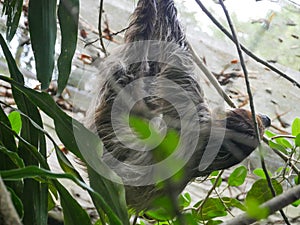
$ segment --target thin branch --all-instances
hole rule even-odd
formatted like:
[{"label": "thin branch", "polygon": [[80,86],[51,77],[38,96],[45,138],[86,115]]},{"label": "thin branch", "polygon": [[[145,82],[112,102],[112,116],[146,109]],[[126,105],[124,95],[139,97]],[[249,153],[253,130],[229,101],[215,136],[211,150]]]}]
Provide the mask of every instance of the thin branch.
[{"label": "thin branch", "polygon": [[[290,165],[294,171],[297,175],[300,175],[300,171],[290,160],[288,156],[281,152],[275,149],[271,148],[281,159],[287,163],[288,163],[289,167]],[[265,137],[263,137],[263,141],[268,145],[269,145],[269,139]]]},{"label": "thin branch", "polygon": [[[218,0],[224,12],[230,28],[230,29],[232,33],[234,43],[235,42],[238,53],[240,60],[242,69],[243,69],[247,91],[249,97],[249,101],[252,114],[252,117],[254,124],[256,136],[258,140],[259,144],[259,148],[261,164],[267,180],[268,184],[269,187],[274,198],[276,195],[276,193],[271,181],[271,180],[266,167],[264,158],[262,152],[261,140],[256,116],[254,104],[253,97],[250,85],[248,73],[245,63],[240,44],[239,43],[235,30],[228,11],[222,0]],[[288,219],[283,210],[279,210],[286,224],[290,224]]]},{"label": "thin branch", "polygon": [[119,34],[124,32],[130,28],[130,24],[129,26],[118,31],[113,33],[109,34],[110,37],[115,36]]},{"label": "thin branch", "polygon": [[196,211],[199,212],[199,211],[201,212],[203,206],[207,200],[210,196],[213,191],[217,186],[219,179],[221,179],[222,173],[223,175],[224,170],[221,170],[216,178],[213,186],[212,187],[208,192],[205,198],[197,208]]},{"label": "thin branch", "polygon": [[221,87],[219,83],[216,78],[212,74],[204,64],[189,42],[187,40],[187,44],[190,51],[191,52],[195,62],[200,69],[206,76],[214,87],[221,96],[226,101],[228,105],[234,108],[237,108],[235,104],[234,103],[225,92]]},{"label": "thin branch", "polygon": [[[267,208],[269,211],[269,215],[273,214],[277,211],[284,208],[285,207],[299,199],[300,199],[300,185],[296,185],[298,186],[293,187],[281,194],[264,203],[259,207],[263,208]],[[244,213],[230,220],[223,223],[221,224],[224,225],[247,225],[255,222],[258,219],[251,218],[246,214],[248,213]]]},{"label": "thin branch", "polygon": [[102,34],[101,24],[102,16],[103,8],[103,4],[104,0],[100,0],[99,18],[98,19],[98,30],[100,43],[103,53],[104,51],[105,56],[107,56],[107,52],[105,47],[104,44]]},{"label": "thin branch", "polygon": [[[273,66],[264,60],[260,58],[254,54],[244,46],[242,45],[240,45],[242,50],[250,57],[257,61],[279,75],[290,82],[295,86],[299,88],[300,88],[300,83],[295,80],[287,75],[283,72],[277,68]],[[207,9],[200,1],[201,0],[195,0],[196,2],[202,10],[210,19],[228,38],[234,42],[234,39],[232,35],[220,24],[217,20]]]}]

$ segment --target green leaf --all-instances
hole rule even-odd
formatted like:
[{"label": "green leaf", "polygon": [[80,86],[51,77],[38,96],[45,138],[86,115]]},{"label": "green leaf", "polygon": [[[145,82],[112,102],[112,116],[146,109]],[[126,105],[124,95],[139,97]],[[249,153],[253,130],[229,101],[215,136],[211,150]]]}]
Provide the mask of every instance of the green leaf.
[{"label": "green leaf", "polygon": [[6,15],[7,15],[6,26],[6,39],[10,42],[14,36],[18,27],[23,5],[23,0],[15,0],[11,1],[7,0],[4,8],[2,9],[4,10]]},{"label": "green leaf", "polygon": [[[93,133],[88,130],[80,123],[76,120],[71,118],[58,107],[50,95],[44,92],[38,92],[13,81],[5,76],[0,76],[0,79],[4,80],[12,84],[16,88],[21,91],[37,106],[54,120],[55,128],[57,134],[67,149],[86,162],[88,162],[89,166],[96,170],[98,172],[93,174],[93,178],[89,177],[92,183],[92,180],[97,183],[100,181],[101,185],[91,186],[96,189],[110,206],[110,207],[117,212],[120,219],[124,224],[128,224],[128,219],[124,188],[119,177],[114,173],[101,161],[102,149],[100,139]],[[103,209],[106,212],[109,218],[115,220],[114,216],[107,207]],[[108,180],[101,176],[103,174],[109,176],[111,180]],[[104,205],[102,201],[99,205],[99,206]],[[91,197],[95,197],[94,193]]]},{"label": "green leaf", "polygon": [[246,203],[247,209],[247,213],[249,217],[254,218],[258,220],[266,218],[269,214],[269,212],[268,208],[264,208],[260,207],[260,203],[255,199],[249,198]]},{"label": "green leaf", "polygon": [[67,84],[68,79],[71,71],[72,63],[72,59],[74,55],[76,49],[77,37],[78,26],[79,10],[79,0],[60,0],[58,11],[58,16],[61,32],[62,39],[61,42],[61,51],[60,55],[58,59],[58,69],[59,73],[58,80],[58,93],[62,93],[63,90]]},{"label": "green leaf", "polygon": [[234,198],[224,197],[223,196],[222,200],[224,204],[225,204],[227,208],[231,208],[234,207],[239,209],[243,211],[246,211],[246,208],[244,204],[243,204],[238,200]]},{"label": "green leaf", "polygon": [[297,136],[299,133],[300,135],[300,118],[295,118],[292,124],[292,135]]},{"label": "green leaf", "polygon": [[295,145],[298,147],[300,147],[300,134],[298,134],[295,139]]},{"label": "green leaf", "polygon": [[[24,216],[23,221],[24,225],[41,224],[45,224],[47,221],[47,193],[48,193],[46,184],[41,184],[37,181],[31,180],[24,180],[23,193],[21,197],[24,205]],[[39,135],[38,131],[29,121],[26,117],[22,117],[22,123],[21,136],[27,141],[34,146],[46,157],[46,146],[45,139],[44,135]],[[42,122],[40,114],[38,110],[28,99],[25,95],[14,87],[12,87],[12,91],[14,99],[20,111],[27,115],[38,124],[42,127]],[[13,57],[7,46],[5,41],[2,35],[0,35],[0,43],[7,62],[10,74],[13,80],[17,83],[22,86],[24,84],[24,80],[23,76],[19,70]],[[30,154],[25,154],[24,148],[27,148],[21,142],[19,145],[19,156],[23,158],[25,165],[33,165],[37,163],[36,159]],[[38,209],[33,211],[32,208]]]},{"label": "green leaf", "polygon": [[19,218],[21,218],[22,219],[24,215],[24,211],[23,204],[21,200],[16,194],[13,189],[8,187],[8,190],[10,193],[13,204],[19,216]]},{"label": "green leaf", "polygon": [[29,0],[28,15],[29,29],[32,47],[35,59],[37,78],[41,83],[41,89],[47,89],[49,85],[51,80],[54,67],[54,61],[55,45],[57,28],[56,21],[56,1],[51,0]]},{"label": "green leaf", "polygon": [[233,171],[229,177],[228,181],[228,185],[231,186],[239,186],[243,184],[247,175],[247,170],[245,166],[242,166],[238,167]]},{"label": "green leaf", "polygon": [[270,138],[276,136],[276,134],[268,130],[265,130],[265,135]]},{"label": "green leaf", "polygon": [[[267,180],[263,179],[259,179],[261,180],[258,180],[253,184],[251,188],[248,192],[246,198],[246,203],[247,205],[247,201],[252,201],[252,199],[255,199],[258,204],[261,204],[269,200],[274,197],[273,196],[272,193],[268,185],[268,184]],[[283,191],[283,189],[281,185],[277,180],[273,179],[272,180],[272,185],[275,191],[276,195],[278,195],[282,193]]]},{"label": "green leaf", "polygon": [[285,147],[281,145],[270,140],[269,139],[269,143],[268,141],[270,147],[279,151],[285,154],[289,154],[288,153]]},{"label": "green leaf", "polygon": [[63,210],[64,218],[64,224],[67,225],[71,225],[78,224],[78,222],[83,225],[90,225],[92,224],[89,217],[87,213],[78,203],[70,194],[65,188],[65,187],[58,182],[54,182],[57,189],[60,194],[60,199]]},{"label": "green leaf", "polygon": [[191,202],[191,197],[189,193],[183,193],[185,194],[181,194],[179,197],[178,204],[180,208],[185,208],[189,206]]},{"label": "green leaf", "polygon": [[300,184],[300,175],[299,175],[295,177],[294,180],[295,184],[298,185]]},{"label": "green leaf", "polygon": [[70,174],[65,174],[67,173],[62,174],[54,173],[48,170],[42,169],[38,167],[34,166],[27,166],[27,167],[20,169],[8,170],[4,171],[0,171],[0,176],[2,176],[3,180],[17,180],[21,179],[28,178],[47,177],[47,179],[54,179],[54,184],[57,189],[57,183],[55,183],[55,179],[63,179],[61,178],[69,179],[73,181],[82,188],[88,191],[90,194],[92,196],[101,203],[101,206],[108,216],[112,222],[111,224],[118,225],[128,224],[129,223],[125,221],[127,220],[121,221],[124,223],[122,224],[114,212],[99,194],[92,189],[84,183],[72,175]]},{"label": "green leaf", "polygon": [[[9,158],[15,165],[17,167],[21,168],[25,166],[23,161],[16,152],[10,151],[6,148],[0,145],[0,152],[9,157]],[[1,122],[0,125],[2,124]]]},{"label": "green leaf", "polygon": [[160,221],[166,221],[170,220],[175,217],[174,211],[174,207],[170,198],[166,196],[161,197],[157,198],[153,201],[153,209],[147,210],[145,213],[146,215],[155,220]]},{"label": "green leaf", "polygon": [[[254,168],[253,174],[254,174],[264,179],[266,179],[266,176],[262,168],[256,168],[255,170]],[[269,177],[272,177],[272,173],[269,171],[268,170]]]},{"label": "green leaf", "polygon": [[292,206],[297,207],[300,205],[300,199],[292,203]]},{"label": "green leaf", "polygon": [[[0,126],[0,140],[6,148],[10,149],[10,151],[17,152],[17,146],[14,138],[13,135],[10,134],[6,132]],[[9,120],[2,108],[1,106],[0,109],[0,121],[4,124],[10,128],[11,128],[11,125]],[[5,159],[4,158],[0,158],[0,169],[4,169],[6,168],[8,169],[13,167],[11,163],[9,167],[3,166],[7,163]]]},{"label": "green leaf", "polygon": [[11,112],[8,116],[8,118],[11,124],[12,128],[16,133],[20,133],[22,125],[21,116],[19,112],[15,111]]},{"label": "green leaf", "polygon": [[225,207],[219,198],[208,198],[203,205],[199,212],[196,216],[201,220],[210,220],[214,218],[226,216],[227,214],[227,212]]},{"label": "green leaf", "polygon": [[[216,180],[217,176],[218,177],[219,171],[213,171],[210,175],[211,179],[210,180],[213,185],[215,184]],[[218,183],[217,183],[216,187],[219,187],[221,185],[222,181],[221,177],[219,180],[218,178]]]},{"label": "green leaf", "polygon": [[283,138],[276,138],[275,141],[279,144],[286,148],[292,149],[294,147],[292,145],[287,139]]}]

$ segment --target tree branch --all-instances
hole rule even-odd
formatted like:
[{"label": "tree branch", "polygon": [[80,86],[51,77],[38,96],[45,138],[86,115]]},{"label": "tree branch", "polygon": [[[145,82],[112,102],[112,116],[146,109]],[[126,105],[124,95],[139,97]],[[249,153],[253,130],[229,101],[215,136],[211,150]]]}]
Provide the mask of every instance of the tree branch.
[{"label": "tree branch", "polygon": [[5,185],[3,182],[1,176],[0,179],[0,224],[3,225],[22,225],[22,224],[10,198],[10,194],[7,190]]},{"label": "tree branch", "polygon": [[[284,208],[285,207],[299,199],[300,199],[300,185],[298,185],[294,187],[277,196],[266,202],[261,205],[261,208],[268,208],[269,210],[269,215],[273,214],[277,211]],[[224,225],[248,225],[258,220],[248,217],[247,213],[244,213],[230,220],[223,223],[221,224]]]},{"label": "tree branch", "polygon": [[[244,46],[242,45],[240,45],[242,50],[250,57],[268,68],[282,77],[290,82],[295,86],[299,88],[300,88],[300,83],[295,80],[287,75],[283,72],[277,68],[273,66],[264,60],[260,58],[254,54]],[[201,0],[195,0],[196,2],[202,10],[211,20],[228,38],[234,42],[234,38],[232,36],[217,20],[206,8],[200,1]]]}]

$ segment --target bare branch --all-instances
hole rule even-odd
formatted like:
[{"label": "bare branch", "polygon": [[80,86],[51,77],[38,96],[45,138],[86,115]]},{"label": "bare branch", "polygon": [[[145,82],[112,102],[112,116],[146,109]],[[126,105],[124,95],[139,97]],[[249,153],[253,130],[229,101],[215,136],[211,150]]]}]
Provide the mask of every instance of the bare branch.
[{"label": "bare branch", "polygon": [[99,38],[102,50],[107,57],[107,52],[105,47],[104,44],[102,35],[101,22],[102,18],[103,6],[103,1],[105,0],[100,0],[99,18],[98,19],[98,28]]},{"label": "bare branch", "polygon": [[10,194],[7,190],[4,183],[3,182],[1,176],[0,178],[0,224],[5,225],[22,225],[22,224],[14,207],[11,201]]}]

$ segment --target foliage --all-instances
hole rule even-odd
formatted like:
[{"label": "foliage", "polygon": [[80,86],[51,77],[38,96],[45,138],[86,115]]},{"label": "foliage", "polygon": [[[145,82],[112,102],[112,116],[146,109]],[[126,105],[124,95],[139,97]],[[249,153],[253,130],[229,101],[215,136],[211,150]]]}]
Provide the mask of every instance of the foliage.
[{"label": "foliage", "polygon": [[[135,214],[131,211],[127,211],[124,188],[122,184],[110,181],[99,175],[96,167],[101,168],[102,172],[111,174],[116,180],[120,180],[101,160],[102,149],[101,140],[87,129],[79,122],[69,116],[58,107],[49,94],[25,87],[23,75],[19,70],[1,34],[0,44],[5,55],[8,65],[11,78],[0,75],[0,79],[11,84],[17,108],[7,116],[0,107],[0,175],[4,180],[11,194],[12,201],[24,225],[47,224],[47,212],[54,207],[54,199],[59,200],[63,209],[65,224],[93,224],[86,211],[61,183],[58,179],[68,179],[89,193],[97,209],[100,219],[94,224],[129,224],[129,217]],[[189,193],[185,192],[176,199],[172,199],[171,195],[157,199],[154,203],[156,208],[140,213],[138,224],[146,224],[147,220],[154,221],[158,224],[220,224],[226,216],[233,214],[233,209],[242,212],[247,212],[250,217],[262,219],[268,215],[268,210],[259,206],[273,197],[265,171],[259,168],[252,172],[257,176],[257,180],[250,184],[249,173],[245,166],[238,166],[227,177],[219,172],[214,172],[206,179],[212,184],[212,188],[205,198],[200,200],[192,199]],[[35,53],[37,75],[43,89],[48,87],[52,75],[54,62],[54,47],[56,39],[56,11],[57,11],[62,37],[61,53],[58,60],[59,75],[58,82],[59,93],[64,89],[70,72],[72,58],[76,47],[79,4],[78,0],[60,0],[57,10],[56,1],[29,0],[29,25],[32,45]],[[299,184],[300,174],[296,164],[299,160],[300,136],[300,118],[296,118],[292,125],[292,136],[279,136],[267,130],[266,134],[269,138],[269,146],[286,161],[286,165],[273,172],[267,171],[276,195],[282,194],[285,184],[292,186]],[[76,169],[62,152],[58,145],[43,127],[40,111],[46,113],[54,122],[56,134],[67,149],[84,162],[89,157],[96,159],[98,165],[87,165],[90,172],[94,178],[91,187],[85,183]],[[11,40],[17,29],[23,4],[23,0],[5,1],[3,11],[7,16],[7,41]],[[52,142],[59,162],[64,173],[54,173],[48,165],[46,151],[46,141]],[[178,135],[173,131],[169,131],[159,148],[164,151],[163,158],[171,154],[178,143]],[[141,136],[145,138],[156,132],[141,120],[132,117],[130,123]],[[241,191],[237,196],[230,195],[232,190],[244,190],[248,187],[246,192]],[[295,201],[292,206],[299,207],[300,201]],[[153,142],[160,138],[156,135]],[[95,148],[99,151],[89,151]],[[80,136],[76,135],[80,131]]]}]

